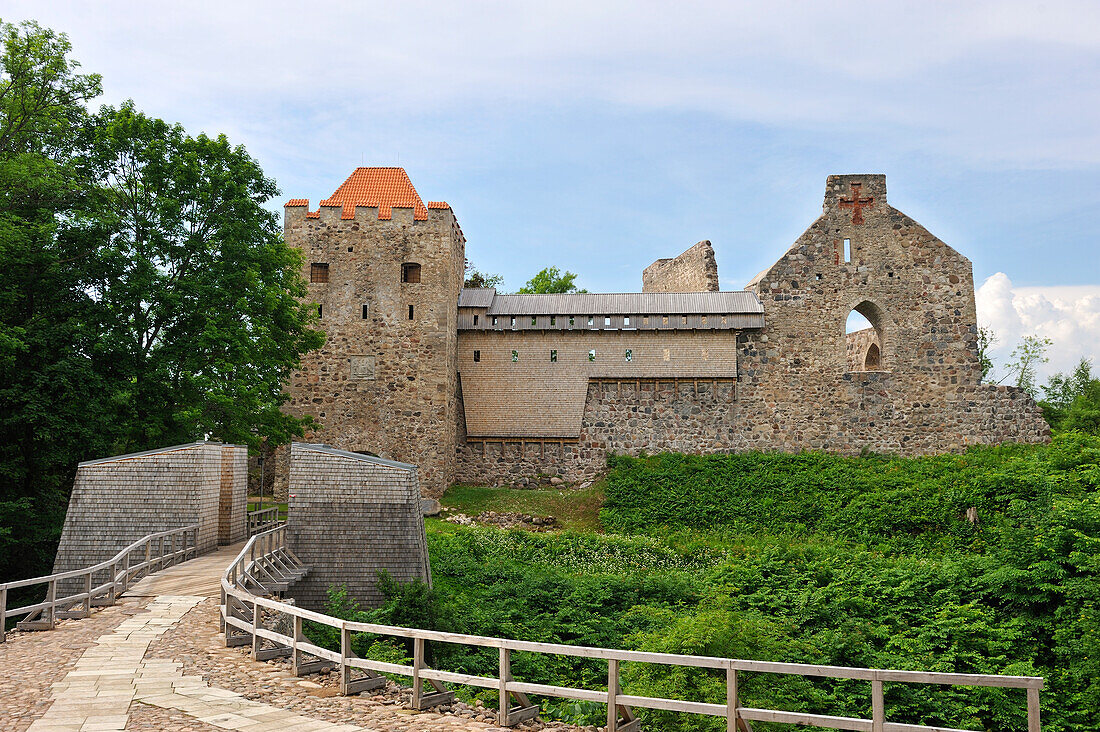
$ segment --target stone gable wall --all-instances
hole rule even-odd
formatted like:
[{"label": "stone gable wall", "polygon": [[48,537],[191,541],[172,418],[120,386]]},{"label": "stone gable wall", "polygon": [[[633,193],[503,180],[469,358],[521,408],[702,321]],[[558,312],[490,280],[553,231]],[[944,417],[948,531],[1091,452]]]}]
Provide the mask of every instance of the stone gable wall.
[{"label": "stone gable wall", "polygon": [[[455,307],[463,280],[464,239],[450,209],[429,209],[427,221],[414,221],[412,209],[393,208],[393,220],[379,220],[376,207],[356,207],[354,220],[340,219],[341,207],[321,207],[319,218],[307,218],[305,206],[286,209],[284,230],[287,242],[304,252],[303,275],[308,283],[312,262],[328,263],[328,283],[310,283],[308,298],[322,306],[321,322],[327,339],[321,350],[304,356],[301,369],[291,374],[287,387],[291,398],[286,410],[296,415],[312,415],[323,428],[305,439],[318,439],[342,449],[367,452],[420,466],[422,487],[426,495],[438,496],[453,480],[457,371],[457,321]],[[402,282],[402,263],[420,264],[420,283]],[[286,495],[286,470],[276,471],[275,495]],[[285,457],[276,456],[276,464],[285,465]],[[413,319],[408,318],[408,307],[413,306]]]},{"label": "stone gable wall", "polygon": [[711,243],[704,239],[676,257],[657,260],[643,271],[642,292],[678,292],[719,291],[720,287],[716,259]]},{"label": "stone gable wall", "polygon": [[346,585],[350,596],[367,606],[377,606],[385,600],[377,589],[377,572],[383,569],[402,584],[418,578],[430,583],[429,563],[416,468],[407,469],[296,443],[291,449],[287,535],[290,548],[310,569],[310,573],[290,590],[302,607],[317,610],[324,609],[329,587]]}]

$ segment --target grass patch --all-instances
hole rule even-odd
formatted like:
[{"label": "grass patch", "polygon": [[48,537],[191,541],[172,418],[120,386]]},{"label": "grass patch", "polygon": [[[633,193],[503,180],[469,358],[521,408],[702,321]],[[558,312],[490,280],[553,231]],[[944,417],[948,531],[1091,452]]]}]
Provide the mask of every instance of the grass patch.
[{"label": "grass patch", "polygon": [[440,502],[443,506],[457,512],[473,515],[490,510],[501,512],[513,512],[541,516],[552,515],[563,529],[576,531],[599,532],[603,530],[598,515],[604,501],[604,481],[599,481],[585,488],[545,487],[530,489],[499,488],[469,485],[456,485],[447,490]]}]

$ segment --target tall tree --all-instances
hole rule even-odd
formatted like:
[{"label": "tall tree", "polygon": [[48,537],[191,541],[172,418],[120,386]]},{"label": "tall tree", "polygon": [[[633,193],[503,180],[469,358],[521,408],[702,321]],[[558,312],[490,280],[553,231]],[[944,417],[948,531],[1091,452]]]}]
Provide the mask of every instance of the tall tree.
[{"label": "tall tree", "polygon": [[465,261],[465,276],[464,287],[469,288],[499,288],[503,287],[504,279],[502,275],[485,273],[478,270],[467,258]]},{"label": "tall tree", "polygon": [[555,293],[588,292],[577,288],[575,281],[578,275],[567,271],[563,273],[556,267],[547,267],[538,273],[528,281],[526,285],[519,290],[519,294],[538,294]]},{"label": "tall tree", "polygon": [[303,422],[279,410],[286,398],[281,385],[302,355],[322,345],[323,333],[310,327],[314,311],[300,300],[306,293],[299,254],[283,242],[276,214],[262,207],[278,190],[242,146],[232,146],[225,137],[188,136],[182,127],[144,116],[128,103],[118,109],[104,107],[91,125],[88,164],[102,181],[95,209],[102,238],[96,296],[105,312],[104,349],[110,351],[110,382],[124,386],[121,440],[134,449],[208,437],[257,446],[264,437],[278,444],[301,432]]},{"label": "tall tree", "polygon": [[0,24],[0,269],[0,472],[0,577],[8,578],[48,566],[59,531],[74,464],[108,444],[106,389],[94,366],[97,314],[83,268],[94,252],[87,238],[80,235],[80,222],[86,219],[90,182],[77,163],[78,133],[87,118],[84,103],[100,93],[99,76],[79,73],[79,64],[67,57],[71,49],[67,37],[26,21],[20,25]]}]

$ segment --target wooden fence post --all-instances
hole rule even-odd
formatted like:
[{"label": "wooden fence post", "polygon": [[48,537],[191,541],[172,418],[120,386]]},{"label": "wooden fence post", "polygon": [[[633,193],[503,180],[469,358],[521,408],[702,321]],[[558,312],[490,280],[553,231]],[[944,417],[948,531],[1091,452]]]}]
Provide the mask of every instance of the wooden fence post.
[{"label": "wooden fence post", "polygon": [[341,621],[340,626],[340,634],[341,638],[340,649],[340,684],[341,694],[347,696],[351,680],[351,670],[346,661],[351,654],[351,635],[346,626],[346,621]]},{"label": "wooden fence post", "polygon": [[607,732],[617,732],[618,724],[617,697],[619,690],[619,661],[616,659],[609,659],[608,684]]},{"label": "wooden fence post", "polygon": [[424,663],[424,642],[423,638],[416,637],[414,641],[413,678],[412,708],[416,710],[420,709],[421,699],[423,691],[423,681],[419,675]]},{"label": "wooden fence post", "polygon": [[1039,689],[1035,688],[1027,688],[1027,695],[1028,725],[1028,732],[1041,732],[1040,710],[1039,697]]},{"label": "wooden fence post", "polygon": [[872,732],[883,732],[885,720],[883,682],[875,678],[872,682]]},{"label": "wooden fence post", "polygon": [[83,612],[86,617],[91,615],[91,600],[92,578],[92,572],[89,570],[85,576],[84,591],[85,597],[83,603]]},{"label": "wooden fence post", "polygon": [[6,619],[7,587],[3,588],[0,588],[0,644],[6,641]]},{"label": "wooden fence post", "polygon": [[56,600],[56,580],[51,580],[48,584],[47,596],[48,608],[48,629],[54,629],[56,622],[55,602]]},{"label": "wooden fence post", "polygon": [[498,725],[502,727],[509,726],[510,708],[509,694],[507,690],[507,682],[510,678],[510,649],[502,646],[499,650],[499,706]]},{"label": "wooden fence post", "polygon": [[737,671],[731,666],[727,671],[727,710],[726,714],[727,722],[727,732],[736,732],[738,727],[739,711],[738,713],[739,699],[738,682]]},{"label": "wooden fence post", "polygon": [[260,605],[253,599],[253,612],[252,635],[252,657],[254,661],[258,659],[258,654],[260,647],[260,638],[257,633],[259,625],[260,611]]}]

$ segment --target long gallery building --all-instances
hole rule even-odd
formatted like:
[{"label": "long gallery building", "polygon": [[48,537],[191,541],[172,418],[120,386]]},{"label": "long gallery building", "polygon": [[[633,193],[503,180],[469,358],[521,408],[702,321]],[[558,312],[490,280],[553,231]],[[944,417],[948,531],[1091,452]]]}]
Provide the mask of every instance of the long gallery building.
[{"label": "long gallery building", "polygon": [[[517,295],[463,288],[465,238],[452,210],[445,202],[423,202],[402,168],[359,168],[314,212],[306,199],[290,200],[285,209],[285,239],[303,252],[310,300],[318,304],[327,340],[289,379],[289,412],[312,415],[324,428],[311,437],[335,447],[418,465],[423,494],[436,497],[453,482],[496,482],[543,473],[578,481],[602,472],[609,452],[816,450],[854,454],[863,450],[910,455],[962,450],[972,444],[1046,441],[1050,433],[1035,402],[1018,388],[981,384],[971,262],[887,202],[885,175],[837,175],[827,178],[823,213],[775,264],[738,291],[721,292],[711,243],[702,241],[675,258],[659,260],[644,270],[642,293]],[[853,309],[866,317],[874,327],[846,334],[846,322]]]}]

